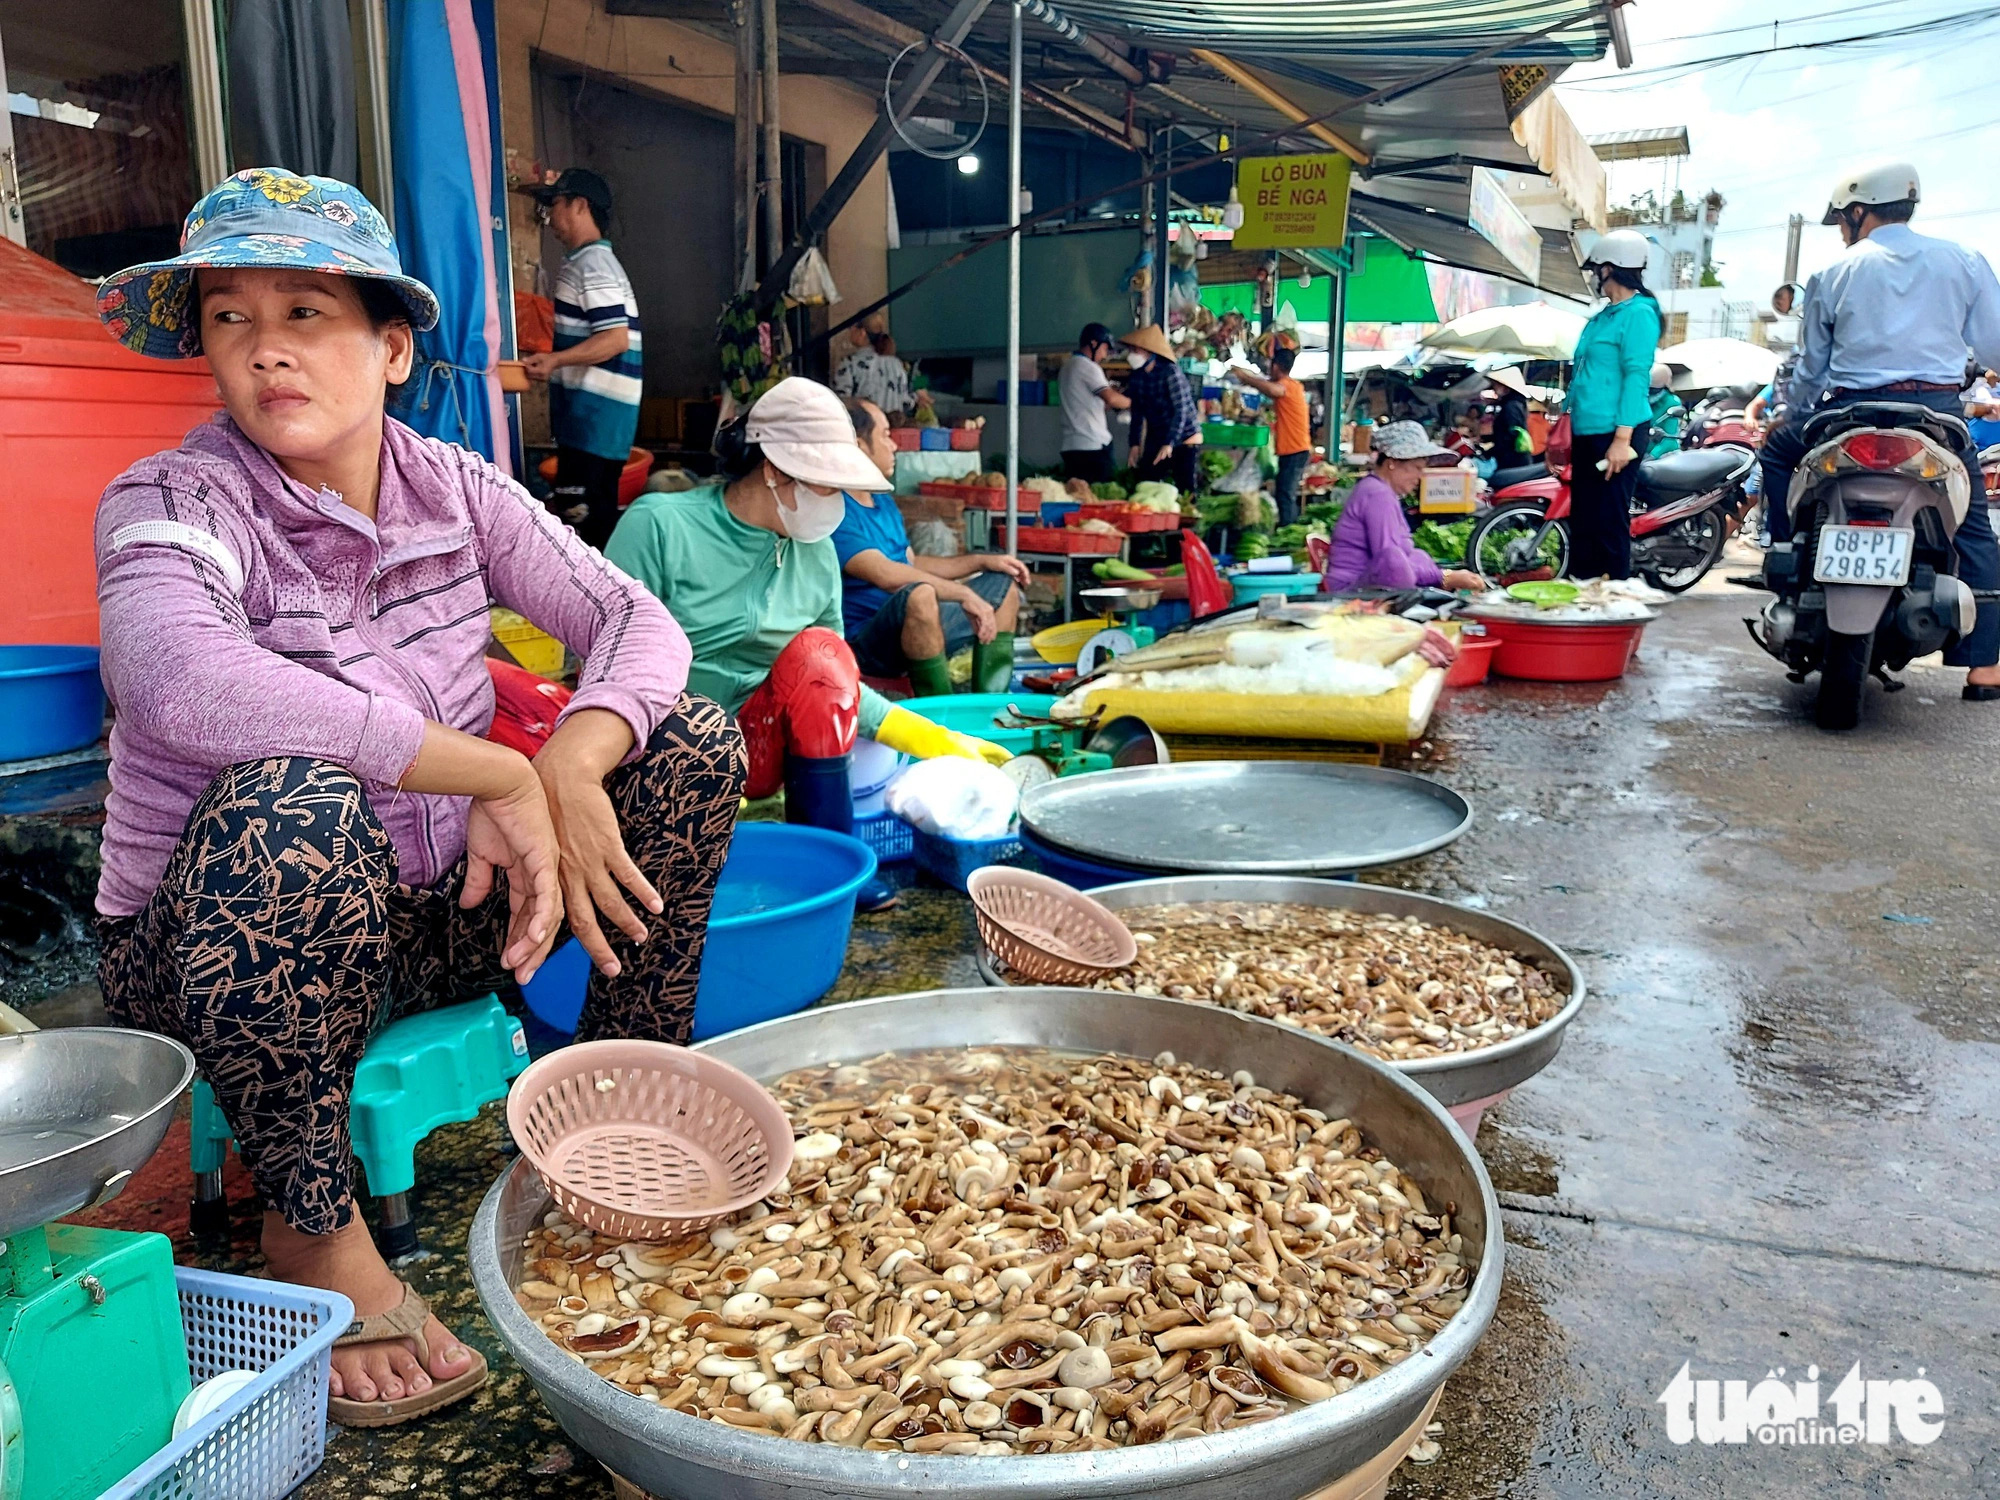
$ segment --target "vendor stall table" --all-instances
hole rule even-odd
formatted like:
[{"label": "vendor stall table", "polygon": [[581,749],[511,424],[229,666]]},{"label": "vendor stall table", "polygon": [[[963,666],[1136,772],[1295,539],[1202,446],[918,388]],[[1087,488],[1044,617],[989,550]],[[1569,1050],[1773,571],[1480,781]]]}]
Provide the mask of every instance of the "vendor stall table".
[{"label": "vendor stall table", "polygon": [[[1130,541],[1113,550],[1102,552],[1054,552],[1033,550],[1023,545],[1017,556],[1032,569],[1053,567],[1062,573],[1062,620],[1068,622],[1077,616],[1078,564],[1085,565],[1086,570],[1110,556],[1125,557]],[[1094,582],[1094,575],[1086,571],[1083,578]],[[968,512],[968,533],[972,514]],[[968,548],[972,544],[968,534]]]}]

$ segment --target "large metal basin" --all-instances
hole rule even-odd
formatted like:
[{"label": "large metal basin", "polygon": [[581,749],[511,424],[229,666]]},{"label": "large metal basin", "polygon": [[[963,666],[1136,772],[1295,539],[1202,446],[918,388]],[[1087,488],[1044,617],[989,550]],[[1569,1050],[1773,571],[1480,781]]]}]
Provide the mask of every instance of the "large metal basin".
[{"label": "large metal basin", "polygon": [[655,1494],[691,1500],[866,1500],[916,1494],[980,1500],[1158,1496],[1187,1500],[1297,1500],[1353,1471],[1402,1433],[1484,1333],[1498,1303],[1504,1255],[1498,1204],[1482,1164],[1439,1105],[1399,1075],[1362,1055],[1268,1021],[1186,1002],[1043,988],[930,991],[828,1007],[756,1026],[704,1043],[701,1049],[765,1080],[808,1064],[861,1060],[884,1052],[967,1045],[1021,1044],[1149,1057],[1164,1049],[1189,1063],[1226,1072],[1247,1068],[1264,1084],[1358,1123],[1371,1141],[1420,1181],[1433,1204],[1453,1204],[1468,1261],[1478,1260],[1465,1305],[1425,1350],[1340,1396],[1248,1430],[1078,1456],[956,1457],[874,1453],[785,1441],[666,1411],[618,1390],[556,1348],[513,1299],[523,1237],[548,1207],[547,1195],[524,1160],[499,1179],[478,1210],[467,1246],[474,1282],[491,1323],[573,1440],[615,1472]]},{"label": "large metal basin", "polygon": [[[1565,982],[1570,1000],[1556,1015],[1528,1033],[1476,1051],[1388,1064],[1448,1108],[1492,1099],[1534,1076],[1553,1060],[1586,994],[1581,971],[1559,947],[1526,927],[1459,904],[1391,887],[1307,878],[1241,875],[1168,877],[1095,888],[1088,894],[1116,912],[1142,906],[1219,902],[1268,902],[1343,908],[1365,913],[1408,916],[1456,930],[1532,961]],[[982,978],[990,985],[1003,985],[983,947],[977,959]]]}]

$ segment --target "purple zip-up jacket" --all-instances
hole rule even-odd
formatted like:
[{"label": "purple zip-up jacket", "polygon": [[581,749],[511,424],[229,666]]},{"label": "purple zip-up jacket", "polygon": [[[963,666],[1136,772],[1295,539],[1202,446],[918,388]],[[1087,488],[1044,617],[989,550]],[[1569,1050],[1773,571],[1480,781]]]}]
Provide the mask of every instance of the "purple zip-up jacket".
[{"label": "purple zip-up jacket", "polygon": [[222,768],[268,757],[310,757],[345,766],[359,778],[394,845],[403,884],[431,886],[463,855],[469,798],[394,791],[416,758],[427,720],[482,737],[491,726],[495,700],[484,662],[492,604],[516,610],[560,639],[584,660],[578,690],[563,715],[596,707],[618,713],[633,729],[636,755],[680,698],[692,653],[681,630],[653,595],[577,539],[526,492],[477,455],[386,421],[378,515],[373,523],[330,491],[308,492],[221,414],[174,449],[140,461],[107,488],[94,524],[105,684],[115,711],[98,911],[113,918],[138,912],[159,883],[194,805]]},{"label": "purple zip-up jacket", "polygon": [[1431,557],[1415,546],[1400,501],[1391,487],[1376,474],[1366,475],[1355,485],[1334,528],[1323,586],[1329,593],[1370,586],[1405,588],[1440,585],[1443,570]]}]

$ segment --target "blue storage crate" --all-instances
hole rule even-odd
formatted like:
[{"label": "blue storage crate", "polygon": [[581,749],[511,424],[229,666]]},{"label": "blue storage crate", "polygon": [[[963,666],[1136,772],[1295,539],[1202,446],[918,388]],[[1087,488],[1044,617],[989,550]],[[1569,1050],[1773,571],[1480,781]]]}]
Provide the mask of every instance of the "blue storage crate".
[{"label": "blue storage crate", "polygon": [[875,854],[880,865],[912,858],[914,828],[894,813],[885,811],[877,815],[854,818],[852,826],[853,836],[865,843]]},{"label": "blue storage crate", "polygon": [[1080,507],[1080,502],[1069,500],[1051,500],[1044,498],[1040,508],[1040,523],[1045,526],[1061,526],[1067,524],[1066,518],[1077,512]]},{"label": "blue storage crate", "polygon": [[951,451],[951,430],[943,427],[929,427],[920,429],[920,451]]},{"label": "blue storage crate", "polygon": [[229,1369],[255,1369],[259,1376],[110,1489],[101,1500],[184,1500],[191,1496],[239,1497],[288,1495],[318,1469],[324,1454],[331,1346],[353,1320],[353,1304],[336,1292],[177,1266],[175,1271],[192,1377],[196,1385]]},{"label": "blue storage crate", "polygon": [[975,870],[988,865],[1018,862],[1021,854],[1021,841],[1013,833],[997,839],[977,841],[954,840],[913,828],[915,858],[918,868],[942,883],[961,891],[966,889],[968,876]]}]

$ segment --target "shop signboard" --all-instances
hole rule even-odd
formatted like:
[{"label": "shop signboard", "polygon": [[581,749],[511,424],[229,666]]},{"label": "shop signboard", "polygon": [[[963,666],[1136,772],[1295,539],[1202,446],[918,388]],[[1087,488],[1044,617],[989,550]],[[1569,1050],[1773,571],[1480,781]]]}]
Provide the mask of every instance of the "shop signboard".
[{"label": "shop signboard", "polygon": [[1541,265],[1542,241],[1536,229],[1510,197],[1496,174],[1487,168],[1475,166],[1470,171],[1469,218],[1472,227],[1531,283],[1538,283]]},{"label": "shop signboard", "polygon": [[1244,158],[1238,162],[1237,192],[1244,209],[1244,222],[1234,235],[1236,249],[1332,248],[1345,242],[1351,162],[1343,153]]}]

